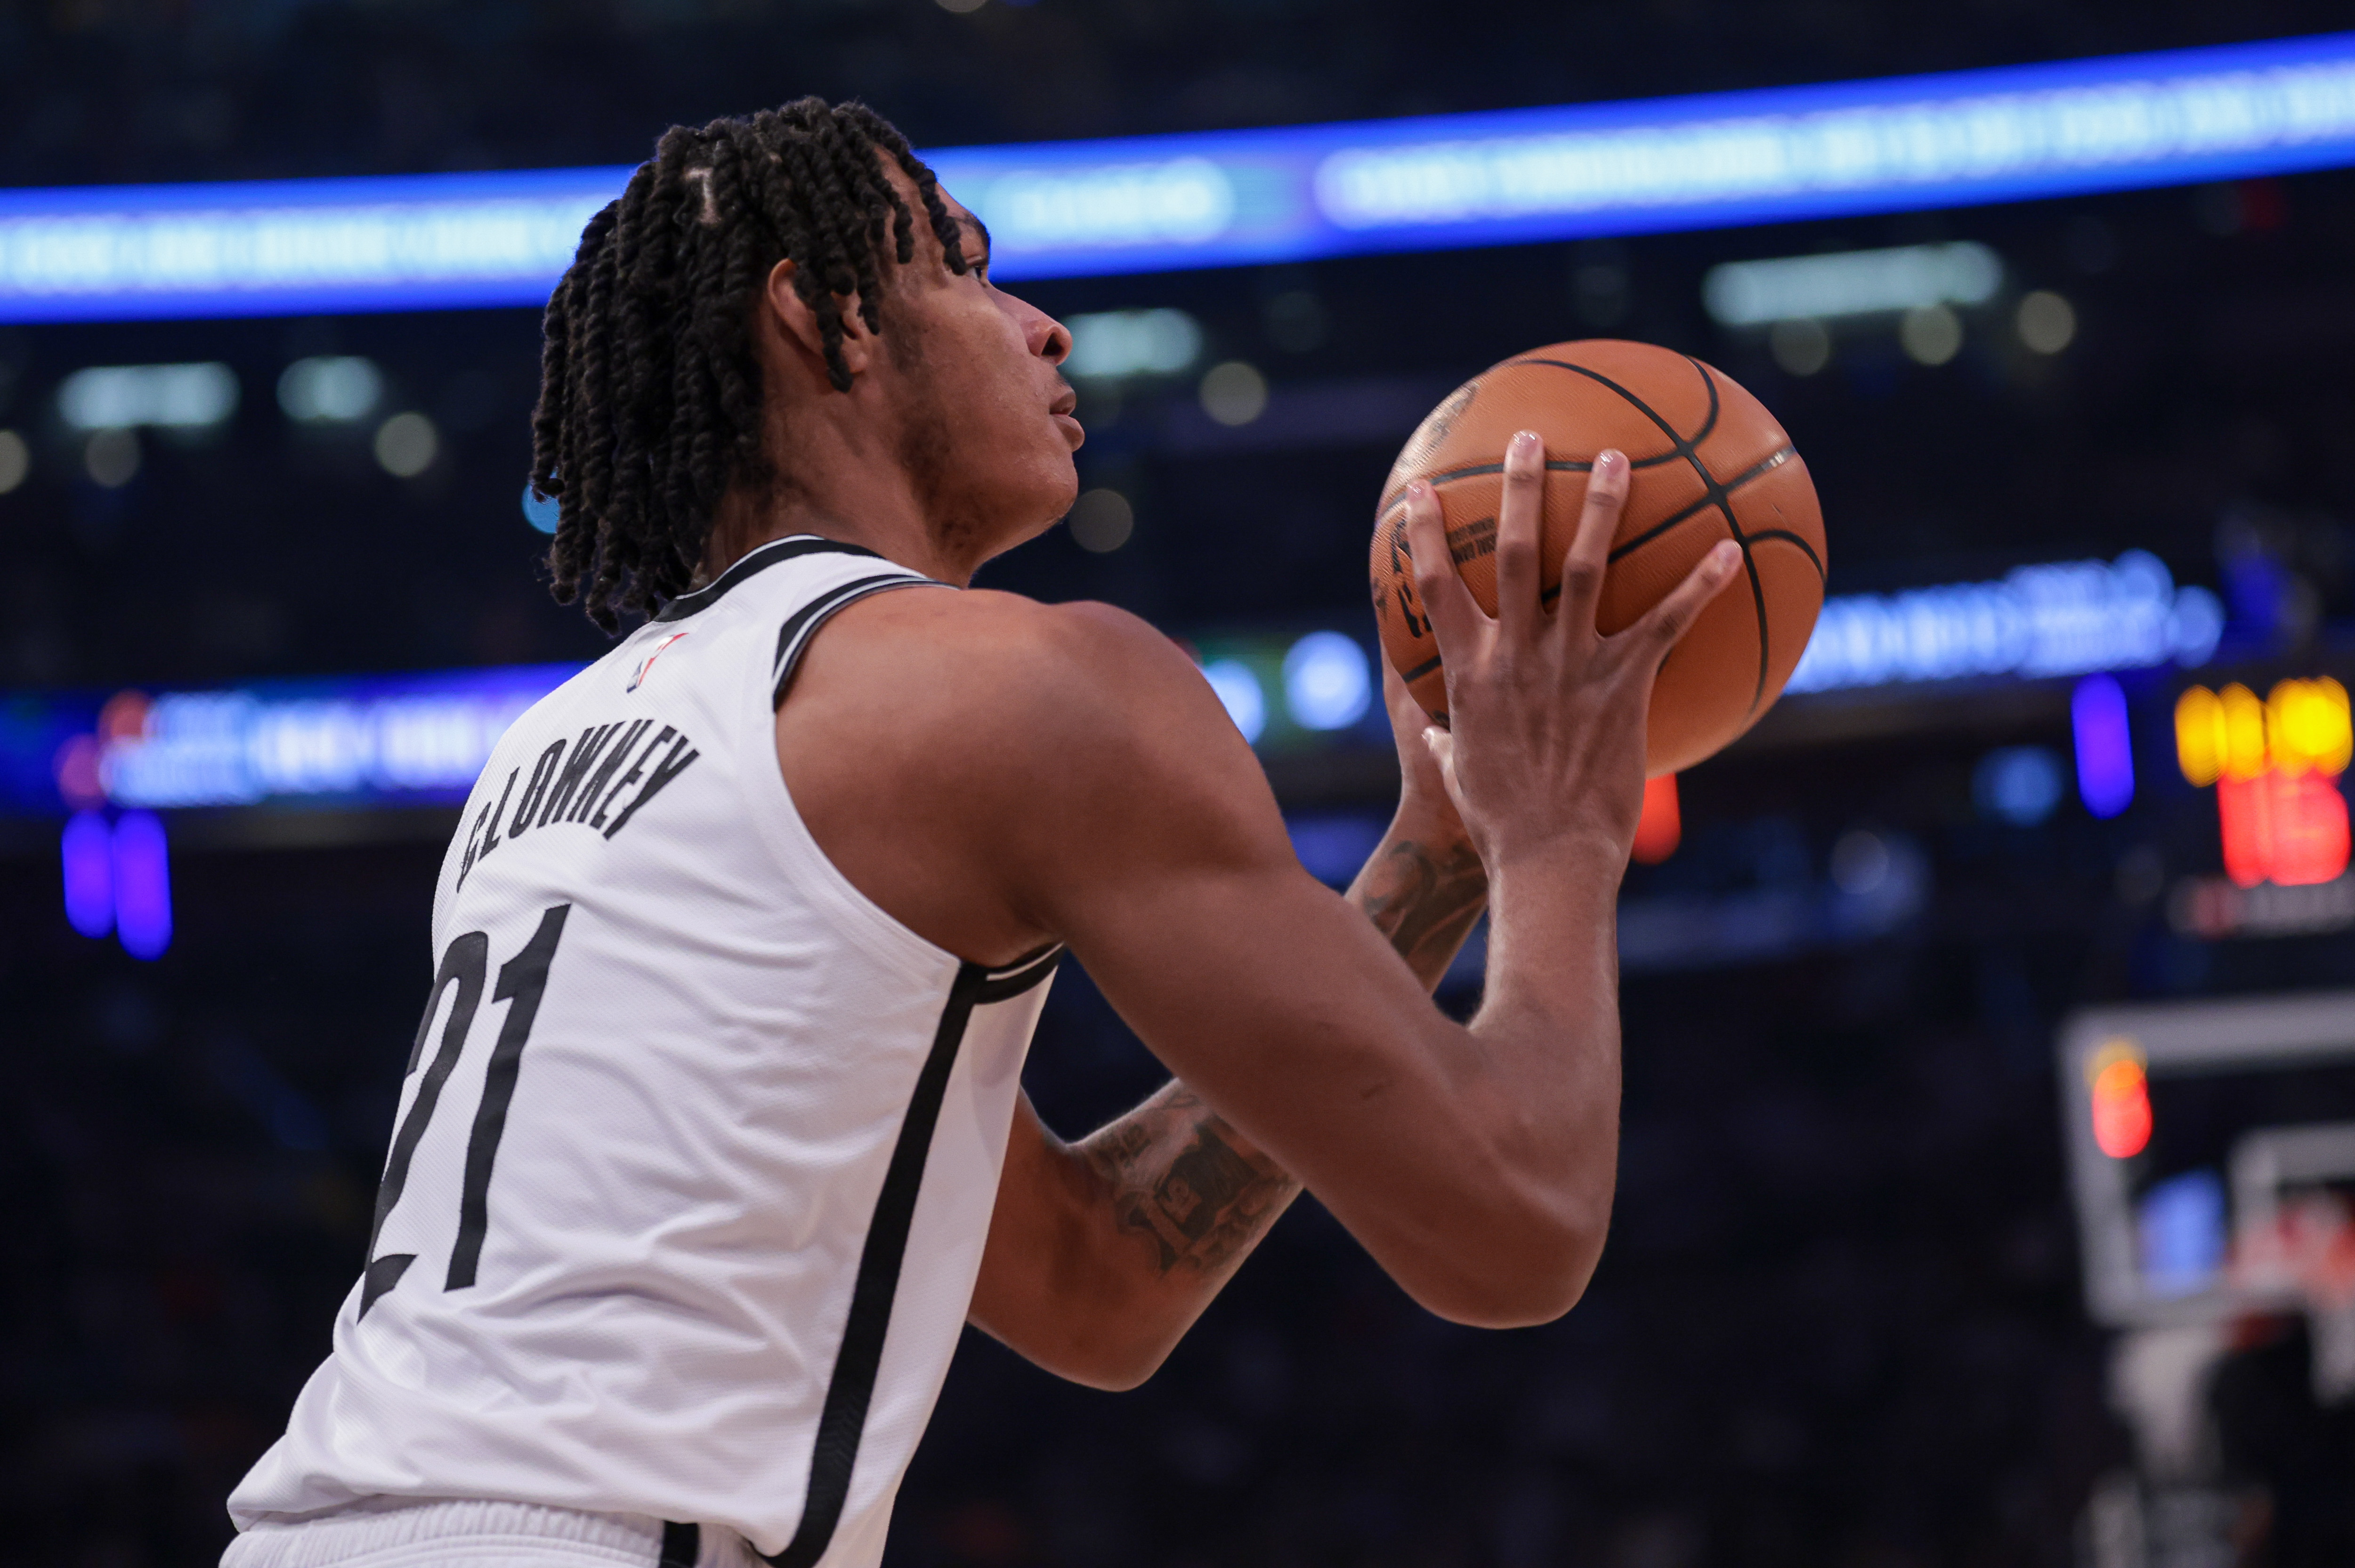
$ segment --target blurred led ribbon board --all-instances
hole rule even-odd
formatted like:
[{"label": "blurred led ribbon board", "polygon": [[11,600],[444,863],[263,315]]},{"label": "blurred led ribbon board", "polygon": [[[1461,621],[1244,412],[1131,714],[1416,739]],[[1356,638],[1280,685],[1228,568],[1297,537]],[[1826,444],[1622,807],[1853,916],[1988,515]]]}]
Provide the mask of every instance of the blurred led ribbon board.
[{"label": "blurred led ribbon board", "polygon": [[[508,723],[582,667],[557,664],[398,676],[281,681],[198,691],[91,693],[0,692],[0,815],[50,816],[75,810],[448,805],[462,801]],[[2221,603],[2204,588],[2175,586],[2163,562],[2135,550],[2115,560],[2025,565],[2000,580],[1829,599],[1786,690],[1794,695],[1972,678],[2047,678],[2167,665],[2197,667],[2212,654],[2224,621]],[[1319,629],[1302,635],[1224,635],[1199,640],[1194,656],[1238,728],[1263,756],[1390,741],[1371,653],[1349,635]]]},{"label": "blurred led ribbon board", "polygon": [[13,694],[0,699],[0,812],[41,816],[67,810],[266,806],[348,807],[463,803],[498,739],[516,717],[582,667],[558,664],[358,678],[293,680],[208,690],[112,696]]},{"label": "blurred led ribbon board", "polygon": [[[946,185],[989,223],[1003,279],[1138,272],[1785,221],[2239,178],[2355,164],[2355,33],[1938,75],[1486,113],[1130,139],[943,149],[926,154]],[[602,168],[240,184],[0,190],[0,321],[181,317],[542,304],[591,213],[623,188],[628,168]]]},{"label": "blurred led ribbon board", "polygon": [[2129,549],[2109,563],[2096,560],[2021,566],[1999,580],[1925,587],[1891,594],[1859,594],[1828,598],[1785,690],[1798,694],[1985,677],[2051,678],[2173,664],[2194,668],[2211,658],[2224,626],[2223,608],[2212,592],[2195,586],[2177,587],[2164,563],[2147,552]]},{"label": "blurred led ribbon board", "polygon": [[[506,729],[527,708],[585,667],[567,663],[373,677],[268,681],[233,688],[160,692],[0,693],[0,816],[52,816],[78,811],[262,807],[360,808],[462,804]],[[1390,740],[1370,653],[1356,637],[1321,629],[1298,637],[1241,636],[1212,640],[1200,652],[1206,676],[1263,756]]]}]

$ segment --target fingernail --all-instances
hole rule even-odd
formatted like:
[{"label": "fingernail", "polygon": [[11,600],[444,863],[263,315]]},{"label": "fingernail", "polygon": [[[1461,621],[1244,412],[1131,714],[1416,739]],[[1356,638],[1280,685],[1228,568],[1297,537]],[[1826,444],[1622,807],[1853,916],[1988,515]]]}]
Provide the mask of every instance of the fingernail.
[{"label": "fingernail", "polygon": [[1606,449],[1598,453],[1593,463],[1593,472],[1598,475],[1617,472],[1625,465],[1627,461],[1624,453],[1615,449]]},{"label": "fingernail", "polygon": [[1731,540],[1722,540],[1711,548],[1710,563],[1713,571],[1721,574],[1731,571],[1739,561],[1740,550],[1737,544]]},{"label": "fingernail", "polygon": [[1527,455],[1537,450],[1540,444],[1540,436],[1533,431],[1524,430],[1516,433],[1512,439],[1511,446],[1515,454]]}]

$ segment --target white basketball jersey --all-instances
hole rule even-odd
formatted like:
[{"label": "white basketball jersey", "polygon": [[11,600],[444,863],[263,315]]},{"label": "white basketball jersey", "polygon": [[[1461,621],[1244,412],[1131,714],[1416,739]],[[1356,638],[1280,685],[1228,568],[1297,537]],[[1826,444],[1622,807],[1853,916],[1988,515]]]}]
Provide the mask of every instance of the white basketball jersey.
[{"label": "white basketball jersey", "polygon": [[364,1274],[338,1312],[332,1354],[300,1394],[287,1430],[229,1499],[240,1527],[402,1498],[499,1499],[727,1527],[790,1568],[850,1568],[879,1560],[892,1498],[946,1373],[979,1266],[1028,1041],[1059,952],[998,971],[963,962],[908,931],[856,890],[818,850],[789,798],[776,757],[773,710],[805,643],[834,612],[870,593],[932,582],[862,549],[805,536],[767,543],[647,624],[513,724],[475,787],[436,885],[433,988],[412,1048]]}]

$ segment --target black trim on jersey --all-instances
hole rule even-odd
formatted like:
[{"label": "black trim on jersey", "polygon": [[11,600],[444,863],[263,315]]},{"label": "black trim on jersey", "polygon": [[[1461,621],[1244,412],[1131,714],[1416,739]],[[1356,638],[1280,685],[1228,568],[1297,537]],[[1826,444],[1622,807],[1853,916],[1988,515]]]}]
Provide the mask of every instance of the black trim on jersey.
[{"label": "black trim on jersey", "polygon": [[700,1532],[698,1524],[692,1522],[664,1521],[659,1554],[656,1568],[695,1568],[700,1552]]},{"label": "black trim on jersey", "polygon": [[920,574],[894,571],[854,580],[814,599],[786,618],[782,625],[773,662],[773,709],[781,706],[799,659],[815,633],[836,613],[861,599],[894,588],[920,586],[946,586]]},{"label": "black trim on jersey", "polygon": [[770,566],[811,554],[837,553],[881,559],[875,551],[865,548],[813,536],[797,536],[764,544],[737,561],[710,584],[671,600],[651,620],[665,623],[684,619],[709,607],[734,586]]},{"label": "black trim on jersey", "polygon": [[879,1369],[923,1172],[950,1075],[974,1008],[1017,997],[1050,977],[1063,955],[1059,944],[996,971],[968,962],[962,965],[951,988],[933,1044],[919,1074],[876,1204],[860,1257],[840,1349],[823,1400],[800,1523],[785,1549],[775,1554],[756,1553],[774,1568],[811,1568],[826,1553],[844,1509]]}]

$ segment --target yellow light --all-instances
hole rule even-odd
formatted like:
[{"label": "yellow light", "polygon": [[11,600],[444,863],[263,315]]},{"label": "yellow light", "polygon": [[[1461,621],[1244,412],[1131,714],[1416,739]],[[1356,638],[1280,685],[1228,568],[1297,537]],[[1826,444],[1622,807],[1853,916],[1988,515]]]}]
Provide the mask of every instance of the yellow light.
[{"label": "yellow light", "polygon": [[2349,699],[2344,687],[2326,676],[2313,680],[2286,679],[2275,684],[2268,701],[2268,745],[2274,765],[2287,773],[2316,772],[2334,776],[2345,771],[2355,750],[2355,731],[2350,731]]},{"label": "yellow light", "polygon": [[2179,767],[2186,781],[2200,788],[2214,784],[2221,773],[2228,742],[2223,705],[2213,691],[2196,684],[2181,693],[2175,709],[2175,730]]},{"label": "yellow light", "polygon": [[2139,1071],[2147,1069],[2147,1054],[2137,1040],[2127,1035],[2116,1035],[2105,1040],[2082,1066],[2088,1086],[2097,1082],[2105,1071],[2118,1061],[2129,1061]]},{"label": "yellow light", "polygon": [[2265,706],[2247,687],[2234,682],[2218,693],[2223,718],[2224,744],[2222,760],[2222,776],[2236,780],[2254,779],[2265,772],[2269,762],[2266,740]]}]

